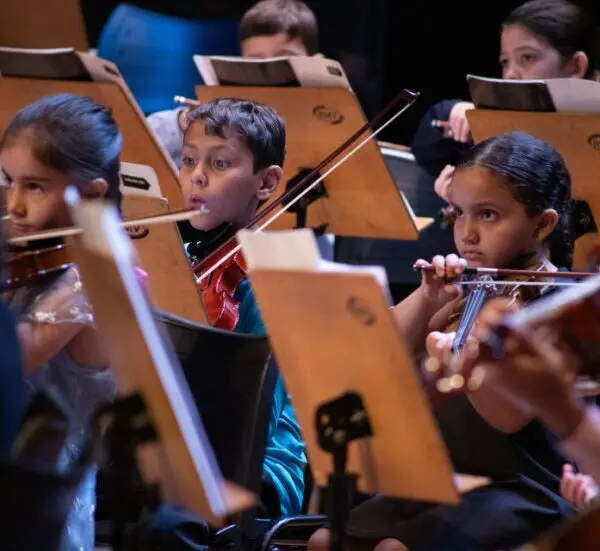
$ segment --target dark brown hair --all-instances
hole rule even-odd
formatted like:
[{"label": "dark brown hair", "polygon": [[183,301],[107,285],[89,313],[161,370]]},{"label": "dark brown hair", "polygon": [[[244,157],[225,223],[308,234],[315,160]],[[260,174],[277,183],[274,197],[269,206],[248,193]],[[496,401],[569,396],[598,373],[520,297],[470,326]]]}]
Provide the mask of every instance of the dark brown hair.
[{"label": "dark brown hair", "polygon": [[43,164],[59,172],[68,175],[71,184],[84,186],[98,177],[107,181],[108,187],[106,198],[116,203],[120,207],[121,198],[120,187],[120,156],[122,144],[122,137],[109,109],[88,97],[70,94],[58,94],[45,97],[20,109],[9,123],[0,140],[0,150],[11,145],[22,137],[30,139],[34,157]]},{"label": "dark brown hair", "polygon": [[261,0],[246,12],[240,23],[240,41],[259,36],[269,36],[281,33],[285,34],[292,40],[298,38],[306,48],[308,55],[315,55],[318,51],[318,24],[315,16],[311,9],[303,2],[299,0]]},{"label": "dark brown hair", "polygon": [[599,44],[598,35],[598,28],[591,16],[582,7],[564,0],[531,0],[512,11],[502,24],[506,26],[516,24],[522,26],[548,43],[565,60],[569,60],[576,52],[581,51],[587,55],[589,62],[588,70],[584,78],[592,79],[598,67]]},{"label": "dark brown hair", "polygon": [[224,138],[231,136],[236,136],[249,148],[253,155],[255,172],[273,165],[283,166],[285,154],[286,134],[284,121],[275,110],[268,106],[248,100],[231,98],[217,98],[195,108],[188,114],[189,127],[196,122],[204,123],[206,133]]},{"label": "dark brown hair", "polygon": [[571,268],[574,243],[574,236],[571,213],[572,207],[570,174],[561,155],[550,145],[524,132],[509,132],[485,140],[474,146],[467,155],[463,157],[456,167],[456,171],[476,165],[481,166],[503,177],[514,198],[523,205],[527,214],[532,217],[541,213],[546,209],[555,209],[559,215],[558,223],[547,240],[550,253],[550,260],[559,267]]}]

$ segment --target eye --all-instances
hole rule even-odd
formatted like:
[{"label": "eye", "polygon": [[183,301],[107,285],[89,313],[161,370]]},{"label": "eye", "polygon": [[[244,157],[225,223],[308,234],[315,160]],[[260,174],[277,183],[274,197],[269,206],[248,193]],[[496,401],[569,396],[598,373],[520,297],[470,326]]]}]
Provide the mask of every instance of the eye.
[{"label": "eye", "polygon": [[33,181],[29,181],[24,183],[25,190],[28,192],[35,193],[41,193],[45,191],[44,186],[37,182]]},{"label": "eye", "polygon": [[460,219],[464,216],[464,212],[459,208],[455,206],[453,207],[452,207],[455,219]]},{"label": "eye", "polygon": [[488,222],[495,222],[499,219],[499,214],[497,212],[490,209],[484,209],[480,212],[480,216],[483,221]]},{"label": "eye", "polygon": [[182,160],[181,161],[183,166],[187,166],[189,167],[194,166],[196,161],[195,160],[192,156],[182,156]]},{"label": "eye", "polygon": [[501,58],[499,61],[501,68],[506,68],[506,67],[508,64],[508,60],[505,58]]},{"label": "eye", "polygon": [[528,64],[532,63],[536,61],[536,56],[532,54],[524,54],[520,56],[520,59],[523,64]]},{"label": "eye", "polygon": [[225,170],[230,167],[230,162],[224,159],[220,158],[215,158],[212,163],[214,168],[217,170]]}]

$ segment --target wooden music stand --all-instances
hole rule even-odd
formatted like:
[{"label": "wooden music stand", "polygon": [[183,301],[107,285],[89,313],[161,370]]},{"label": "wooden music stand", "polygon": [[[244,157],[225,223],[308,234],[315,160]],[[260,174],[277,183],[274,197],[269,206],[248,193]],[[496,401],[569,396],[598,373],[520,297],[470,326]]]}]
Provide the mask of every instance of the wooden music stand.
[{"label": "wooden music stand", "polygon": [[13,57],[0,52],[0,80],[0,132],[16,112],[28,104],[48,95],[59,93],[69,93],[85,95],[110,108],[124,138],[122,157],[124,161],[153,167],[157,174],[162,192],[173,209],[183,208],[183,201],[178,181],[176,167],[147,124],[144,116],[115,65],[92,54],[68,50],[54,54],[39,52],[26,53],[18,52]]},{"label": "wooden music stand", "polygon": [[[414,217],[407,202],[400,193],[380,152],[376,141],[372,140],[323,180],[326,196],[317,196],[315,202],[307,206],[306,227],[318,228],[324,225],[325,232],[341,236],[348,236],[410,240],[418,240],[419,232],[434,220]],[[261,102],[274,108],[285,119],[287,139],[284,182],[293,179],[300,170],[314,167],[365,124],[366,120],[354,93],[344,88],[316,88],[197,86],[197,97],[204,102],[220,97],[235,97]],[[297,215],[286,213],[269,225],[269,229],[278,230],[297,227]]]},{"label": "wooden music stand", "polygon": [[[49,54],[48,63],[43,63],[45,54],[39,52],[30,54],[18,52],[14,57],[5,57],[3,67],[0,55],[0,87],[0,132],[6,126],[17,110],[45,96],[57,93],[69,93],[87,95],[110,108],[124,138],[122,160],[141,165],[151,166],[156,173],[164,200],[148,200],[125,197],[123,203],[123,215],[128,218],[164,213],[171,208],[182,208],[183,204],[175,167],[170,158],[147,125],[143,115],[114,65],[90,54],[81,54],[67,49],[61,53]],[[130,232],[139,251],[142,265],[149,275],[149,294],[154,303],[160,308],[199,323],[206,324],[207,320],[176,225],[171,223],[145,228],[145,234]],[[61,72],[67,69],[70,78],[87,79],[87,82],[60,79]],[[46,76],[56,77],[49,79],[35,79],[22,77],[29,73]],[[5,76],[17,72],[18,77]]]},{"label": "wooden music stand", "polygon": [[[250,269],[250,277],[275,355],[302,429],[316,485],[325,486],[328,477],[335,495],[341,479],[367,493],[375,492],[395,497],[452,504],[459,502],[459,490],[455,484],[450,460],[435,423],[413,363],[400,334],[384,294],[383,282],[361,270],[346,268],[347,272],[319,271],[313,266],[318,256],[317,245],[310,231],[255,233],[245,230],[237,234]],[[466,490],[487,483],[487,479],[468,477]],[[342,500],[342,512],[345,489],[333,498]]]},{"label": "wooden music stand", "polygon": [[[183,245],[181,237],[175,224],[164,223],[145,226],[137,226],[127,229],[127,234],[132,239],[140,260],[140,265],[148,274],[148,294],[152,302],[159,308],[200,324],[208,326],[208,320]],[[159,213],[168,213],[167,199],[155,197],[123,196],[123,212],[130,218],[140,218]]]},{"label": "wooden music stand", "polygon": [[79,0],[1,0],[0,5],[0,46],[19,48],[58,48],[71,47],[81,51],[88,50],[88,43]]},{"label": "wooden music stand", "polygon": [[[251,507],[255,502],[255,496],[243,489],[223,480],[182,372],[165,335],[158,331],[147,300],[135,277],[131,243],[121,231],[117,211],[96,202],[80,203],[72,197],[68,200],[74,220],[83,231],[82,237],[73,240],[75,259],[80,270],[85,288],[94,309],[95,320],[108,352],[110,365],[116,379],[120,397],[113,415],[123,412],[124,405],[131,407],[132,397],[141,397],[143,413],[148,417],[156,439],[140,440],[135,451],[142,475],[148,484],[160,483],[161,497],[187,508],[215,526],[221,526],[228,515]],[[135,443],[123,442],[133,447]]]},{"label": "wooden music stand", "polygon": [[[572,198],[586,201],[598,226],[600,226],[600,114],[586,113],[507,111],[491,109],[475,109],[467,112],[471,132],[476,142],[510,131],[524,131],[554,147],[564,158],[572,178]],[[597,241],[598,233],[589,233],[579,238],[576,242],[574,260],[574,267],[581,269],[587,268],[586,255]]]}]

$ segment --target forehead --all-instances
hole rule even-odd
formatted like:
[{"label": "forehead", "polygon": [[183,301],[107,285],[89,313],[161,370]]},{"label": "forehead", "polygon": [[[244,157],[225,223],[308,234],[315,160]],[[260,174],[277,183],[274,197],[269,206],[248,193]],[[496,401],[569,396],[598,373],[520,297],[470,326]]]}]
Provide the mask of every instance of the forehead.
[{"label": "forehead", "polygon": [[305,47],[298,37],[292,39],[285,33],[279,33],[272,35],[265,35],[255,36],[245,39],[241,45],[242,54],[244,57],[261,58],[261,59],[282,56],[305,55],[308,53]]},{"label": "forehead", "polygon": [[251,151],[243,139],[242,139],[232,131],[226,131],[223,137],[207,132],[206,126],[203,122],[197,121],[191,124],[186,133],[184,139],[184,146],[192,147],[198,150],[205,150],[218,148],[222,149],[226,149],[234,153],[251,155]]},{"label": "forehead", "polygon": [[502,206],[506,206],[516,202],[507,183],[505,178],[486,168],[478,166],[473,166],[466,168],[460,169],[455,172],[452,182],[450,194],[450,199],[452,203],[465,208],[470,205],[487,203]]},{"label": "forehead", "polygon": [[501,50],[505,53],[516,49],[529,47],[534,48],[552,49],[550,45],[541,37],[533,33],[523,26],[518,24],[513,24],[511,25],[505,25],[502,30],[501,37]]},{"label": "forehead", "polygon": [[25,135],[20,135],[10,142],[0,150],[0,165],[4,171],[8,173],[11,177],[17,178],[22,175],[26,175],[30,176],[37,175],[42,175],[46,177],[53,176],[63,176],[61,173],[46,165],[35,157],[33,149],[33,145],[30,138]]}]

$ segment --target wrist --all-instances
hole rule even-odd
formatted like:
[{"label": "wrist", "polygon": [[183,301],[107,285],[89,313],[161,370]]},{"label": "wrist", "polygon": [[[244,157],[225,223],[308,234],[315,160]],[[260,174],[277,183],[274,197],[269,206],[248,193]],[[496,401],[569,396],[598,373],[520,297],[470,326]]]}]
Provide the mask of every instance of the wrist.
[{"label": "wrist", "polygon": [[440,308],[444,306],[445,302],[437,298],[431,298],[428,294],[425,284],[421,284],[421,286],[417,289],[417,293],[419,300],[419,307],[423,314],[429,317],[433,316]]}]

